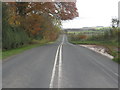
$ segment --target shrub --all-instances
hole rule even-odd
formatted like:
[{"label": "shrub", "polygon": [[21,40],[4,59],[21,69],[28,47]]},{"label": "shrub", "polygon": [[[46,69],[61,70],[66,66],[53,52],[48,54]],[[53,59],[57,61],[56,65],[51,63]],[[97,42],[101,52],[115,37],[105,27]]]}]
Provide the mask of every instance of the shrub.
[{"label": "shrub", "polygon": [[28,43],[30,40],[27,34],[26,32],[25,34],[25,32],[22,28],[18,27],[12,27],[8,25],[4,25],[6,26],[3,26],[3,29],[2,36],[3,34],[2,39],[2,48],[5,50],[19,47],[23,45]]}]

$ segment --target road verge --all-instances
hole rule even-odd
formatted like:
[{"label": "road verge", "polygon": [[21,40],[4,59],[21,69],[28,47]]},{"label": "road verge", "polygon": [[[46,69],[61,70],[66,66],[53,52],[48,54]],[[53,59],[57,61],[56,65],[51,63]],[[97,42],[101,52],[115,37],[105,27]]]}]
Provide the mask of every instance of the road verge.
[{"label": "road verge", "polygon": [[53,43],[54,42],[43,41],[45,42],[41,41],[42,42],[38,41],[40,42],[36,41],[34,41],[30,44],[28,44],[23,46],[19,48],[12,49],[10,50],[0,52],[2,53],[2,56],[0,58],[3,60],[5,60],[11,57],[21,53],[25,51],[36,47],[43,46],[44,45]]}]

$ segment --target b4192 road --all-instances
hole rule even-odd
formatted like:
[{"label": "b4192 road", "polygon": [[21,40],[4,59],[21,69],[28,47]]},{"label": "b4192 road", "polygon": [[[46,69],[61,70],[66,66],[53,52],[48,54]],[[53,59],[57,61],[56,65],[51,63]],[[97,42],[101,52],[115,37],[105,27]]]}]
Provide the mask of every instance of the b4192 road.
[{"label": "b4192 road", "polygon": [[97,53],[86,48],[71,44],[67,41],[67,37],[64,35],[62,36],[60,36],[60,37],[55,43],[42,46],[28,50],[7,60],[3,62],[2,73],[3,71],[3,88],[118,88],[118,64],[106,57]]}]

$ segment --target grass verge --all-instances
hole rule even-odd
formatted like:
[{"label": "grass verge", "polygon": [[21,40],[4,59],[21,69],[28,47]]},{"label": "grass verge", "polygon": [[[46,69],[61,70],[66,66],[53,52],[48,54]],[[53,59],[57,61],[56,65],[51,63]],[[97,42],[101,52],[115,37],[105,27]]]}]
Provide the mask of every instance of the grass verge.
[{"label": "grass verge", "polygon": [[19,48],[17,48],[10,50],[0,52],[1,53],[3,54],[0,56],[0,59],[4,60],[5,59],[6,59],[11,56],[16,55],[30,49],[41,46],[46,44],[50,44],[54,42],[49,42],[45,40],[37,41],[39,40],[34,40],[30,43],[32,44],[25,45]]}]

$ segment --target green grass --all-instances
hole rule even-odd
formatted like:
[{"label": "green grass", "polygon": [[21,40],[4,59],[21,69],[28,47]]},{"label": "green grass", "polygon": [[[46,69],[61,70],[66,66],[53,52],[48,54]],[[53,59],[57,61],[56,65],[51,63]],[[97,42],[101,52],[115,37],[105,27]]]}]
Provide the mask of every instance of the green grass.
[{"label": "green grass", "polygon": [[88,30],[90,31],[71,31],[67,33],[70,34],[95,34],[93,33],[101,34],[104,32],[102,31],[92,31]]},{"label": "green grass", "polygon": [[33,39],[32,44],[24,45],[23,47],[17,48],[10,50],[0,52],[1,53],[3,54],[0,56],[0,58],[4,60],[5,59],[11,56],[16,55],[30,49],[41,46],[46,44],[50,44],[54,42],[49,42],[45,40],[37,41],[39,40],[34,40]]},{"label": "green grass", "polygon": [[91,41],[70,41],[70,43],[75,44],[99,44],[101,42]]},{"label": "green grass", "polygon": [[99,45],[103,45],[116,46],[117,48],[118,44],[118,43],[107,41],[93,41],[85,40],[83,41],[70,41],[71,43],[76,44],[90,44]]},{"label": "green grass", "polygon": [[98,32],[96,31],[71,31],[67,33],[76,33],[76,34],[88,32]]},{"label": "green grass", "polygon": [[26,50],[39,46],[41,45],[39,44],[35,44],[31,45],[26,45],[22,47],[10,50],[4,51],[2,53],[2,59],[5,59],[11,56],[21,53]]},{"label": "green grass", "polygon": [[2,50],[0,50],[0,60],[2,60]]}]

